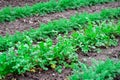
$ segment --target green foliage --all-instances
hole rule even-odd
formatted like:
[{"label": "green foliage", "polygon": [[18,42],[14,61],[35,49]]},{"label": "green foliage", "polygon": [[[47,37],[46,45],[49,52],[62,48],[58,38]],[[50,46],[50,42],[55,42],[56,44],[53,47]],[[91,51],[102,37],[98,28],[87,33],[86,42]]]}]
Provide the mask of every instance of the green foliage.
[{"label": "green foliage", "polygon": [[0,54],[0,76],[2,77],[10,73],[14,73],[19,74],[23,73],[27,71],[31,71],[29,70],[36,67],[39,67],[45,70],[48,70],[48,67],[50,67],[57,70],[58,72],[62,72],[61,71],[62,66],[69,67],[69,65],[74,65],[74,63],[78,62],[78,57],[76,53],[74,52],[78,49],[77,48],[81,49],[84,53],[87,53],[88,51],[95,50],[98,48],[103,47],[116,46],[117,42],[115,38],[118,27],[120,27],[118,24],[107,23],[107,24],[104,22],[98,25],[97,25],[90,23],[89,22],[89,26],[77,32],[74,32],[70,35],[72,36],[63,36],[65,37],[59,36],[57,38],[57,43],[55,43],[53,44],[54,41],[53,41],[49,38],[46,39],[44,43],[44,41],[37,42],[39,43],[34,44],[32,40],[29,36],[25,36],[24,40],[22,40],[26,43],[21,42],[17,42],[16,46],[14,47],[9,48],[9,50]]},{"label": "green foliage", "polygon": [[[27,43],[24,40],[25,36],[29,36],[34,42],[36,42],[40,40],[42,40],[46,38],[50,37],[50,38],[55,36],[59,33],[64,33],[70,31],[72,31],[74,29],[82,29],[85,27],[79,25],[84,25],[84,23],[87,23],[89,21],[104,20],[109,18],[113,18],[114,15],[115,19],[117,17],[119,17],[120,12],[120,8],[115,8],[117,9],[110,9],[104,10],[99,13],[90,14],[86,13],[78,14],[74,16],[71,16],[70,20],[65,19],[55,20],[51,22],[50,22],[47,24],[42,24],[41,27],[36,30],[37,29],[31,29],[30,31],[26,31],[22,33],[19,33],[19,32],[13,35],[9,35],[4,37],[0,37],[0,51],[2,51],[6,50],[11,47],[14,46],[16,46],[14,45],[18,42]],[[108,15],[109,14],[115,14],[113,15]],[[120,31],[120,30],[116,31],[119,32]],[[104,17],[105,15],[107,16],[105,17]],[[105,12],[106,10],[106,13]]]},{"label": "green foliage", "polygon": [[[65,61],[68,60],[71,62],[69,63],[73,63],[79,60],[78,59],[76,52],[75,54],[75,47],[72,46],[72,44],[69,39],[65,39],[61,37],[58,38],[59,42],[55,45],[53,45],[53,41],[51,39],[47,39],[46,42],[41,42],[37,44],[33,44],[33,42],[28,36],[24,39],[29,43],[24,43],[18,42],[16,45],[16,47],[8,48],[10,49],[6,52],[1,53],[0,56],[0,77],[2,77],[6,75],[11,73],[15,74],[19,74],[23,73],[27,71],[31,71],[29,70],[36,67],[39,67],[45,70],[48,70],[48,67],[55,68],[59,69],[59,73],[60,71],[60,66],[63,66],[68,64],[68,65],[70,64]],[[51,66],[54,65],[55,65],[55,67]]]},{"label": "green foliage", "polygon": [[96,63],[91,65],[92,66],[88,66],[85,64],[81,63],[80,62],[78,67],[78,65],[76,66],[75,67],[73,73],[73,75],[68,78],[71,80],[113,80],[114,77],[118,74],[120,74],[120,61],[117,61],[117,62],[109,59],[105,61],[98,61],[100,62],[96,61]]},{"label": "green foliage", "polygon": [[71,0],[73,1],[69,0],[57,0],[59,1],[53,0],[51,0],[47,2],[37,3],[32,6],[27,5],[23,7],[16,7],[12,8],[11,6],[9,7],[4,8],[1,10],[0,11],[0,22],[11,21],[16,20],[14,19],[22,18],[38,14],[40,15],[44,15],[48,13],[55,12],[64,11],[66,9],[73,9],[78,8],[82,6],[89,6],[97,4],[99,4],[107,2],[112,2],[117,0],[88,0],[90,1],[86,0]]},{"label": "green foliage", "polygon": [[73,33],[72,36],[74,44],[74,45],[78,44],[76,45],[79,46],[82,50],[84,53],[88,53],[88,51],[93,51],[98,49],[96,48],[105,47],[112,46],[116,46],[117,44],[117,40],[115,39],[116,33],[117,35],[116,31],[118,31],[119,25],[118,23],[117,26],[111,23],[107,24],[104,22],[103,22],[98,25],[93,24],[89,24],[89,26],[85,28],[83,29],[85,30],[81,30],[78,32]]}]

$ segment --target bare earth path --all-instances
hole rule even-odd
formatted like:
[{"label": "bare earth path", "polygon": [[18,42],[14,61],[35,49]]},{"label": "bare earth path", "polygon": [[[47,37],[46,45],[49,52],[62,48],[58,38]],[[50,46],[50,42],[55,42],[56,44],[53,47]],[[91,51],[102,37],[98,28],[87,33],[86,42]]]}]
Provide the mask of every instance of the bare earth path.
[{"label": "bare earth path", "polygon": [[109,3],[101,5],[99,5],[88,7],[83,7],[77,10],[68,10],[64,12],[62,12],[50,14],[43,16],[35,16],[23,19],[19,19],[15,21],[12,22],[0,23],[0,34],[2,35],[6,35],[6,33],[13,34],[16,32],[14,31],[21,31],[28,30],[32,27],[33,28],[38,28],[40,23],[46,23],[52,20],[58,19],[61,18],[68,18],[73,15],[77,13],[81,13],[85,11],[90,12],[88,13],[98,12],[103,9],[112,8],[120,7],[120,2],[115,2],[113,3]]}]

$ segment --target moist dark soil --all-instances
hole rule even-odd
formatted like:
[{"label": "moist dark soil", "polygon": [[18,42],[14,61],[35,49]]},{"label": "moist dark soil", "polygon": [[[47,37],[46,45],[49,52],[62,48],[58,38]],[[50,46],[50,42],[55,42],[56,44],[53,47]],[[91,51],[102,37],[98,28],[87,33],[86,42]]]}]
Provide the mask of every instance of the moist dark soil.
[{"label": "moist dark soil", "polygon": [[99,61],[100,60],[105,60],[109,58],[115,60],[119,60],[120,58],[120,38],[118,38],[118,46],[114,47],[104,48],[100,50],[102,51],[98,53],[94,52],[89,52],[88,54],[82,53],[79,49],[77,52],[79,56],[80,61],[85,63],[89,65],[93,64],[92,63],[92,59],[93,61],[94,59]]},{"label": "moist dark soil", "polygon": [[40,2],[44,2],[49,0],[0,0],[0,9],[5,7],[8,6],[13,6],[11,7],[19,6],[23,6],[27,4],[30,5]]},{"label": "moist dark soil", "polygon": [[17,31],[20,31],[21,32],[25,30],[29,30],[31,28],[38,28],[39,26],[39,24],[44,23],[46,23],[53,20],[61,18],[68,18],[73,15],[77,13],[81,13],[86,11],[90,13],[97,12],[101,11],[102,9],[113,8],[120,7],[120,2],[115,2],[113,3],[107,3],[102,5],[98,5],[89,7],[83,7],[79,9],[75,10],[69,10],[62,12],[49,14],[42,16],[37,16],[37,15],[32,17],[21,19],[17,19],[16,21],[10,22],[0,23],[0,35],[1,35],[5,36],[8,32],[8,34],[13,34]]},{"label": "moist dark soil", "polygon": [[63,69],[63,72],[60,74],[57,72],[53,70],[44,71],[40,72],[32,73],[34,72],[26,72],[25,74],[19,75],[10,75],[6,77],[7,78],[3,80],[67,80],[68,76],[72,75],[71,74],[71,70],[69,69]]},{"label": "moist dark soil", "polygon": [[116,80],[120,80],[120,75],[118,75],[113,79]]}]

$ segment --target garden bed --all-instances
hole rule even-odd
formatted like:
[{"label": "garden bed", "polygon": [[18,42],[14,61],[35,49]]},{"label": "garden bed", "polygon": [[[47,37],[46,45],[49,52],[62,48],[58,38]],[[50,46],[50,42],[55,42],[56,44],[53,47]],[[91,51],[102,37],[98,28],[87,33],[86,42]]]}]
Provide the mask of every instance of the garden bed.
[{"label": "garden bed", "polygon": [[[91,1],[93,5],[85,6],[90,4],[83,2],[85,4],[79,4],[79,0],[73,2],[80,5],[79,6],[73,5],[70,1],[71,5],[68,1],[60,0],[66,3],[70,7],[64,8],[64,4],[59,6],[63,11],[57,11],[58,7],[57,6],[55,11],[47,12],[47,10],[43,8],[43,13],[45,10],[45,15],[40,15],[36,14],[42,9],[38,9],[38,12],[32,13],[34,15],[27,16],[27,14],[22,12],[18,19],[18,16],[14,17],[15,19],[9,22],[9,19],[11,20],[13,16],[12,14],[8,12],[8,15],[11,15],[11,17],[7,16],[9,18],[7,22],[6,14],[2,17],[3,21],[2,24],[0,21],[0,61],[1,59],[0,65],[3,67],[0,67],[0,77],[3,80],[77,80],[81,79],[86,80],[87,74],[93,76],[87,76],[94,80],[96,75],[101,80],[103,80],[111,77],[111,80],[120,80],[119,73],[120,75],[119,69],[120,65],[118,64],[120,61],[120,20],[119,22],[120,16],[120,1],[112,0],[116,2],[104,2],[106,3],[100,2],[103,4],[97,4],[99,0],[95,2]],[[8,4],[12,6],[11,10],[16,6],[20,6],[20,9],[27,4],[31,6],[38,2],[45,2],[49,0],[11,0],[5,1],[7,0],[0,0],[0,7],[1,9],[8,5]],[[100,64],[100,67],[92,65],[95,61],[103,61],[103,64]],[[105,74],[101,67],[105,65],[105,63],[109,65],[109,64],[114,66],[108,66],[104,67]],[[51,1],[47,6],[53,4]],[[25,14],[24,19],[21,15]],[[2,12],[6,13],[4,10],[0,12],[3,14]],[[76,71],[79,66],[78,72]],[[15,13],[19,14],[19,11]],[[97,72],[92,75],[95,71]],[[40,5],[45,5],[44,3]],[[27,9],[26,7],[23,9]],[[114,62],[116,62],[116,66]],[[83,63],[84,65],[80,65]],[[84,75],[81,77],[79,76]],[[29,8],[32,9],[32,7]],[[58,3],[61,4],[63,3]],[[85,70],[85,75],[84,73]]]},{"label": "garden bed", "polygon": [[25,30],[29,30],[31,28],[39,28],[41,23],[47,23],[53,20],[59,19],[62,18],[67,18],[67,19],[71,17],[69,16],[75,15],[77,13],[89,12],[90,13],[99,12],[103,9],[107,9],[112,8],[120,7],[120,2],[116,2],[112,3],[107,3],[102,5],[98,5],[89,7],[85,7],[75,10],[68,10],[64,12],[55,13],[51,14],[48,14],[44,16],[35,16],[27,18],[21,19],[19,19],[13,22],[0,23],[0,34],[5,36],[8,32],[8,34],[13,34],[17,31],[20,31],[21,32]]}]

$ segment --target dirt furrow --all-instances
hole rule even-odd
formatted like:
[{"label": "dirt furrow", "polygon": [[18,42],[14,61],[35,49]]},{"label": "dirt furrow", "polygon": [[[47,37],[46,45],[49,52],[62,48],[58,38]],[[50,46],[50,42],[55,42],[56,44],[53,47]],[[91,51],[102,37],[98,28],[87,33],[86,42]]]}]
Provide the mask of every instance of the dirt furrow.
[{"label": "dirt furrow", "polygon": [[11,75],[7,76],[5,80],[13,80],[11,79],[20,80],[67,80],[67,76],[70,76],[72,72],[70,69],[63,69],[62,73],[60,74],[57,72],[53,70],[44,71],[40,72],[33,73],[27,72],[25,74],[21,75]]},{"label": "dirt furrow", "polygon": [[13,22],[0,23],[0,34],[4,36],[5,35],[8,33],[11,34],[13,34],[17,31],[21,31],[28,30],[32,27],[33,28],[38,28],[39,26],[39,24],[44,23],[46,23],[52,20],[58,19],[61,18],[68,18],[73,15],[77,13],[81,13],[85,11],[90,12],[88,13],[98,12],[103,9],[112,8],[120,7],[120,2],[116,2],[112,3],[107,3],[102,5],[98,5],[89,7],[83,7],[77,10],[69,10],[62,12],[50,14],[48,14],[44,16],[37,16],[37,15],[32,17],[21,19],[19,19]]},{"label": "dirt furrow", "polygon": [[14,7],[17,6],[25,6],[26,4],[31,5],[36,4],[34,3],[49,1],[47,0],[0,0],[0,9],[5,8],[3,7],[10,6]]},{"label": "dirt furrow", "polygon": [[110,47],[106,49],[107,48],[101,49],[101,52],[99,53],[89,52],[87,55],[83,53],[80,51],[76,52],[80,55],[79,56],[80,61],[81,61],[90,65],[91,65],[92,62],[91,62],[93,59],[98,60],[105,60],[109,58],[115,60],[119,60],[120,58],[120,38],[118,38],[119,42],[118,40],[118,46],[114,47]]}]

